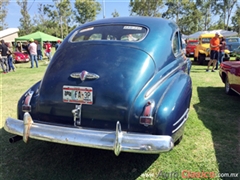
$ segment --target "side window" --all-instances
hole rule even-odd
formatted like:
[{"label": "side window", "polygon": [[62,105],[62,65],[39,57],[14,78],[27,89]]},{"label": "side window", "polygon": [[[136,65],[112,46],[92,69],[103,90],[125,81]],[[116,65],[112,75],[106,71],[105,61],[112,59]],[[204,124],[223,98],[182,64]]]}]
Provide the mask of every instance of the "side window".
[{"label": "side window", "polygon": [[181,49],[180,42],[181,44],[180,39],[179,32],[176,32],[173,39],[173,52],[175,56],[179,54],[181,51]]},{"label": "side window", "polygon": [[88,40],[101,40],[102,36],[102,34],[92,34],[89,38]]}]

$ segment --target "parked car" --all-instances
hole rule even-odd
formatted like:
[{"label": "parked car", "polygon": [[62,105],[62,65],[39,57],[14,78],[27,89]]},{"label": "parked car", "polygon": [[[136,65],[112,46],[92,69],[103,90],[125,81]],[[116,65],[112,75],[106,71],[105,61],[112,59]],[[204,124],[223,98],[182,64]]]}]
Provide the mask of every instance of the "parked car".
[{"label": "parked car", "polygon": [[160,18],[140,17],[119,17],[99,20],[83,24],[71,32],[64,40],[50,62],[43,78],[23,94],[18,103],[17,112],[17,118],[7,118],[4,128],[7,132],[17,135],[9,139],[12,143],[22,138],[26,143],[29,138],[71,145],[111,150],[117,155],[121,152],[145,153],[154,154],[170,151],[182,138],[185,124],[188,117],[189,109],[192,93],[192,83],[189,74],[190,60],[186,58],[182,50],[181,33],[177,25],[172,21]]},{"label": "parked car", "polygon": [[230,95],[234,93],[234,92],[239,94],[240,96],[240,61],[227,61],[220,64],[219,74],[223,83],[225,84],[225,92]]},{"label": "parked car", "polygon": [[13,63],[30,62],[29,61],[30,59],[28,54],[24,52],[23,53],[21,52],[15,52],[11,55],[13,55]]},{"label": "parked car", "polygon": [[[198,63],[202,65],[207,59],[207,61],[210,60],[210,40],[216,35],[211,33],[209,34],[201,34],[199,37],[199,44],[196,46],[194,54],[194,61],[198,61]],[[228,61],[229,59],[229,53],[230,53],[228,49],[226,49],[225,51],[224,49],[225,56],[223,60],[224,61]],[[219,36],[222,37],[222,35]]]},{"label": "parked car", "polygon": [[240,38],[238,37],[228,37],[230,38],[226,38],[226,43],[227,47],[230,52],[230,56],[233,56],[234,55],[233,50],[238,48],[240,45]]},{"label": "parked car", "polygon": [[186,48],[186,55],[187,57],[194,56],[194,52],[196,47],[198,44],[198,40],[188,40]]},{"label": "parked car", "polygon": [[239,61],[240,59],[240,45],[239,47],[235,49],[232,51],[232,55],[236,57],[236,60]]}]

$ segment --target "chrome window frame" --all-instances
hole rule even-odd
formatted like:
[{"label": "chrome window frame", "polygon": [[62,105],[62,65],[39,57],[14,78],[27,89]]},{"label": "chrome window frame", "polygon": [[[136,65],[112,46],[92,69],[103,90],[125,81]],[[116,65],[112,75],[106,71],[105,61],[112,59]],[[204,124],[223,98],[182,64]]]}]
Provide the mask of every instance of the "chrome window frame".
[{"label": "chrome window frame", "polygon": [[[73,43],[89,42],[96,41],[100,41],[117,42],[115,41],[119,42],[123,42],[138,43],[142,41],[146,38],[149,33],[149,31],[150,31],[148,27],[140,24],[127,24],[118,23],[114,24],[97,24],[86,27],[76,29],[73,33],[69,38],[68,42]],[[131,41],[115,40],[108,40],[104,39],[98,40],[80,41],[72,41],[73,39],[76,35],[76,34],[85,29],[89,29],[91,28],[98,27],[101,26],[124,26],[122,27],[127,26],[132,26],[141,27],[145,29],[146,31],[146,32],[142,38],[141,39],[141,40],[135,41]]]}]

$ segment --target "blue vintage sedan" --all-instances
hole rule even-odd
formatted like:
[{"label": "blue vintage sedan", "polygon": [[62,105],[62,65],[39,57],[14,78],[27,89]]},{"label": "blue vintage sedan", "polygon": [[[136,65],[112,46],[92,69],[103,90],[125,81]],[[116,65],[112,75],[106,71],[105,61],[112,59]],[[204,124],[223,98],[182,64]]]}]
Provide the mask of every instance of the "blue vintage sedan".
[{"label": "blue vintage sedan", "polygon": [[165,19],[146,17],[120,17],[93,21],[80,26],[71,32],[64,40],[49,65],[42,80],[33,85],[19,100],[17,110],[18,118],[6,118],[4,129],[17,136],[10,138],[10,142],[15,142],[22,138],[25,143],[30,138],[64,144],[111,150],[117,155],[121,152],[143,153],[156,154],[170,151],[182,139],[185,123],[188,117],[189,109],[192,93],[192,84],[189,74],[191,65],[190,60],[184,56],[180,28],[173,22]]}]

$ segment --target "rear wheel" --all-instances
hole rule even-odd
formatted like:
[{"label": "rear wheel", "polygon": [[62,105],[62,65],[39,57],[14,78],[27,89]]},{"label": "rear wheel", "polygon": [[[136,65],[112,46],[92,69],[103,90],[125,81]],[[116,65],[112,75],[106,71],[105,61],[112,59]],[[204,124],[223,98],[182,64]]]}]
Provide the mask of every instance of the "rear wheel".
[{"label": "rear wheel", "polygon": [[226,94],[231,95],[233,94],[233,91],[230,86],[228,78],[226,76],[225,85],[225,90]]},{"label": "rear wheel", "polygon": [[198,60],[199,64],[202,65],[203,65],[205,61],[206,55],[204,54],[199,53]]}]

